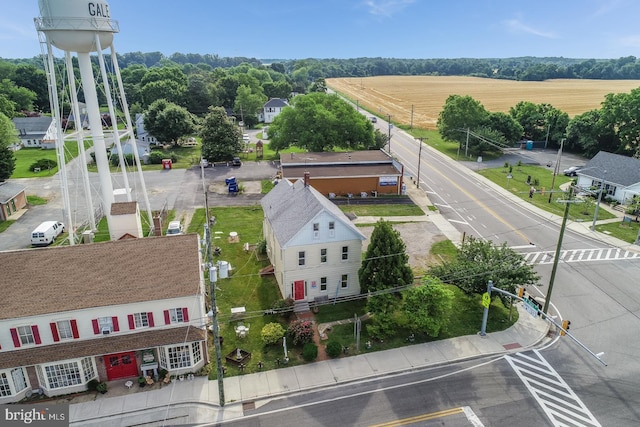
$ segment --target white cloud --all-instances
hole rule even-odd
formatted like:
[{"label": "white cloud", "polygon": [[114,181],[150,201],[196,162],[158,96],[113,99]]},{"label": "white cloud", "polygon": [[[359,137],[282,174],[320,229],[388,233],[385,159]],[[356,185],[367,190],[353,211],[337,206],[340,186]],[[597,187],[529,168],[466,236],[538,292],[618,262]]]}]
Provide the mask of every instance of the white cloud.
[{"label": "white cloud", "polygon": [[511,19],[504,21],[504,23],[509,31],[515,33],[531,34],[540,37],[554,39],[558,37],[552,32],[542,31],[542,30],[523,23],[520,19]]},{"label": "white cloud", "polygon": [[634,48],[640,47],[640,35],[633,35],[629,36],[618,38],[618,42],[623,46],[628,47],[636,47]]},{"label": "white cloud", "polygon": [[369,8],[369,13],[373,15],[386,17],[390,17],[406,8],[408,6],[415,2],[415,0],[367,0],[363,3]]}]

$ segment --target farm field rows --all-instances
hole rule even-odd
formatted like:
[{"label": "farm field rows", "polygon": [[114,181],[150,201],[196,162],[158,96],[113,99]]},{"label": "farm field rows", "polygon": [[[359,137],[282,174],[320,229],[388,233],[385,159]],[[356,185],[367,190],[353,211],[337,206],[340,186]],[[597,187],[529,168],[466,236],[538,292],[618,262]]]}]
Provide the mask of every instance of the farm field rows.
[{"label": "farm field rows", "polygon": [[439,113],[449,95],[468,95],[481,102],[489,112],[507,112],[520,101],[529,101],[537,104],[548,103],[573,117],[593,109],[599,109],[607,93],[627,93],[631,90],[640,86],[640,80],[595,80],[561,79],[538,82],[528,82],[457,76],[377,76],[364,78],[335,78],[327,79],[327,86],[334,90],[343,94],[368,110],[382,117],[391,114],[393,122],[410,125],[413,104],[413,126],[426,129],[435,129]]}]

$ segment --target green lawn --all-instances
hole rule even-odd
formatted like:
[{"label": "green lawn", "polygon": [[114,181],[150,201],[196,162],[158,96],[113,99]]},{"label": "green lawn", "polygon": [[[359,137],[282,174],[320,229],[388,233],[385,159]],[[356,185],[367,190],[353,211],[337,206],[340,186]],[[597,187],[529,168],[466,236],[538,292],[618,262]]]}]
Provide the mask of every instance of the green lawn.
[{"label": "green lawn", "polygon": [[35,195],[27,195],[27,203],[32,206],[41,205],[45,205],[48,201],[48,200]]},{"label": "green lawn", "polygon": [[4,221],[0,221],[0,233],[4,232],[7,229],[14,223],[15,223],[15,220],[8,220]]},{"label": "green lawn", "polygon": [[358,216],[372,216],[377,217],[400,216],[418,216],[425,215],[425,213],[421,208],[414,204],[392,204],[370,205],[360,205],[354,204],[352,205],[339,205],[339,208],[346,213],[354,213]]},{"label": "green lawn", "polygon": [[[42,170],[36,174],[29,169],[32,164],[41,159],[48,159],[57,161],[56,149],[51,149],[47,150],[39,148],[22,148],[14,153],[16,160],[16,166],[11,178],[26,178],[51,176],[57,172],[58,168],[56,167],[49,170]],[[67,162],[78,156],[78,146],[76,141],[65,141],[65,160]],[[85,142],[86,147],[90,146],[91,142]]]},{"label": "green lawn", "polygon": [[[610,235],[617,238],[629,243],[635,243],[637,237],[640,230],[640,223],[636,222],[627,222],[619,221],[621,222],[610,223],[608,224],[596,225],[596,230]],[[598,211],[602,212],[602,210]]]}]

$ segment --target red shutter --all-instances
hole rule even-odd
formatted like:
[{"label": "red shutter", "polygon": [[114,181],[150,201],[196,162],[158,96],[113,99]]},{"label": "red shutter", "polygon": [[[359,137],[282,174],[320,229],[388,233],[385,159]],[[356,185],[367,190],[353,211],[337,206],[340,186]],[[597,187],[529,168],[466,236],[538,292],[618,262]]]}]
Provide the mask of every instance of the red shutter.
[{"label": "red shutter", "polygon": [[57,326],[58,325],[54,322],[51,322],[50,325],[51,330],[54,342],[58,342],[60,340],[58,331]]},{"label": "red shutter", "polygon": [[119,324],[117,315],[112,317],[112,323],[114,333],[119,331]]},{"label": "red shutter", "polygon": [[135,329],[135,325],[134,316],[132,315],[128,315],[128,317],[129,329],[131,330]]},{"label": "red shutter", "polygon": [[35,344],[37,345],[41,344],[41,339],[37,325],[34,325],[30,328],[32,328],[32,332],[34,336]]},{"label": "red shutter", "polygon": [[79,333],[78,329],[77,322],[74,318],[70,321],[72,333],[74,339],[78,339],[79,337]]},{"label": "red shutter", "polygon": [[167,325],[171,323],[170,317],[169,310],[164,310],[164,316],[165,324]]},{"label": "red shutter", "polygon": [[154,323],[153,313],[152,312],[148,312],[147,314],[148,318],[149,327],[153,327],[155,326]]},{"label": "red shutter", "polygon": [[98,319],[93,319],[92,322],[94,334],[100,334],[100,331]]},{"label": "red shutter", "polygon": [[22,345],[21,344],[16,328],[11,328],[10,330],[13,341],[15,347],[18,348]]},{"label": "red shutter", "polygon": [[186,307],[182,309],[183,313],[183,318],[184,322],[188,322],[189,320],[188,311],[188,307],[187,309]]}]

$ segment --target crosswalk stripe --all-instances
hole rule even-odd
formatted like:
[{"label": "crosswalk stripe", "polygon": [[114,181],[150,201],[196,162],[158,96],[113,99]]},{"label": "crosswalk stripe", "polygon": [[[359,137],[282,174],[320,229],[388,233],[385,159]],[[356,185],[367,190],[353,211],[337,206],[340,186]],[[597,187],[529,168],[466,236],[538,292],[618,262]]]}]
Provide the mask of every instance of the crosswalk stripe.
[{"label": "crosswalk stripe", "polygon": [[[636,259],[640,260],[640,254],[632,251],[624,250],[617,248],[590,248],[588,249],[581,249],[561,250],[558,260],[568,263],[577,262],[601,261],[614,260],[627,260]],[[555,251],[539,251],[537,252],[525,252],[521,254],[526,262],[531,265],[538,264],[549,264],[554,263]]]}]

